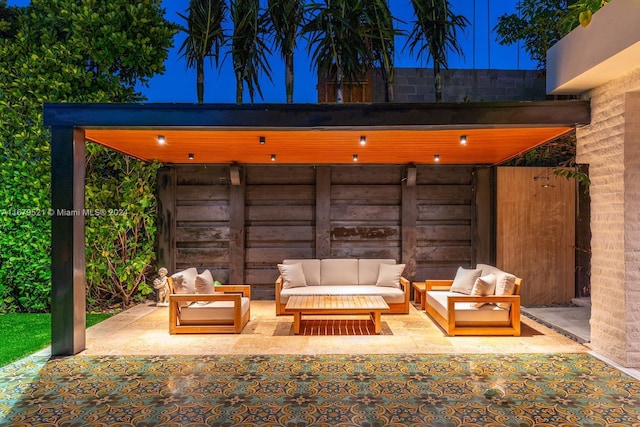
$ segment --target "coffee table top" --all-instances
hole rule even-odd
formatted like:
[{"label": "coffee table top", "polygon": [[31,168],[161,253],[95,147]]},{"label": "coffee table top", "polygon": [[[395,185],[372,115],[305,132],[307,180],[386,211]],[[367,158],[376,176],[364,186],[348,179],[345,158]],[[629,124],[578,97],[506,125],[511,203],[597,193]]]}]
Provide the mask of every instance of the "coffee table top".
[{"label": "coffee table top", "polygon": [[383,297],[370,295],[310,295],[306,296],[290,296],[286,305],[285,310],[289,310],[311,312],[317,312],[330,310],[333,311],[347,311],[352,312],[356,311],[367,312],[373,310],[388,310],[389,308]]}]

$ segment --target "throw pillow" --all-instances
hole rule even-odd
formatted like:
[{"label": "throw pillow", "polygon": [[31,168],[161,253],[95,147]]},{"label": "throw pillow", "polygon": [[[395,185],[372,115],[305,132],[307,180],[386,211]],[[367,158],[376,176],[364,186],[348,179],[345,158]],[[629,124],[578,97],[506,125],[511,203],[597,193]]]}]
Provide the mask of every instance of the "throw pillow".
[{"label": "throw pillow", "polygon": [[472,290],[476,280],[481,274],[481,270],[477,269],[467,269],[459,267],[450,290],[452,292],[456,292],[468,295],[470,294]]},{"label": "throw pillow", "polygon": [[[496,282],[496,276],[492,274],[487,275],[479,277],[474,284],[470,295],[483,296],[493,295],[495,290]],[[474,307],[478,308],[490,303],[480,302],[470,304]]]},{"label": "throw pillow", "polygon": [[302,266],[299,262],[295,264],[279,264],[277,265],[281,275],[283,278],[283,289],[286,289],[300,287],[306,287],[307,285]]},{"label": "throw pillow", "polygon": [[188,269],[175,273],[171,276],[172,278],[174,293],[179,294],[191,294],[195,293],[195,281],[197,274],[197,269],[192,267]]},{"label": "throw pillow", "polygon": [[197,275],[195,281],[195,289],[196,293],[201,294],[210,294],[215,292],[214,285],[214,281],[211,272],[207,269],[202,273]]},{"label": "throw pillow", "polygon": [[400,288],[400,278],[405,268],[405,264],[390,264],[380,263],[379,266],[378,277],[375,286],[391,287]]},{"label": "throw pillow", "polygon": [[[515,290],[515,281],[516,277],[511,274],[503,272],[497,276],[495,295],[513,295]],[[509,309],[511,307],[511,303],[497,303],[498,307],[505,309]]]}]

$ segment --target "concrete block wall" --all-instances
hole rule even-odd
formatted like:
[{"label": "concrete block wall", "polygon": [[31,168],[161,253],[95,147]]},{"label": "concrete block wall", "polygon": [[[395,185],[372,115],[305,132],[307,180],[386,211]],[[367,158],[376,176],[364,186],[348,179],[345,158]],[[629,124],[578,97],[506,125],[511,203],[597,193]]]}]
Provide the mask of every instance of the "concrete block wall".
[{"label": "concrete block wall", "polygon": [[640,93],[634,92],[640,88],[640,67],[632,72],[591,91],[588,95],[591,99],[592,117],[590,125],[577,129],[577,163],[589,163],[590,178],[592,249],[591,270],[591,346],[593,350],[627,367],[640,367],[640,214],[640,110]]},{"label": "concrete block wall", "polygon": [[[523,101],[542,100],[546,99],[544,77],[539,70],[500,70],[478,69],[450,69],[442,71],[443,83],[443,102],[481,102],[504,101]],[[394,82],[394,102],[435,102],[435,95],[433,69],[429,68],[396,68]],[[373,78],[373,102],[384,102],[384,84],[378,73]]]}]

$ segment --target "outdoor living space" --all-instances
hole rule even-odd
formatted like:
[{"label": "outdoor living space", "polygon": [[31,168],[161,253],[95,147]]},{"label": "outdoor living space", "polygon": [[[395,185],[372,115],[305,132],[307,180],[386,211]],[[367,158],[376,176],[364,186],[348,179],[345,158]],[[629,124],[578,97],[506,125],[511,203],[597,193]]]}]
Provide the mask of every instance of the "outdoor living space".
[{"label": "outdoor living space", "polygon": [[[449,337],[430,319],[426,312],[412,305],[409,314],[382,314],[382,334],[362,335],[364,327],[358,324],[369,322],[367,316],[315,316],[303,330],[301,335],[295,335],[293,329],[293,315],[275,315],[275,301],[251,301],[251,319],[240,334],[199,334],[169,335],[168,307],[156,307],[154,302],[138,305],[88,329],[86,349],[79,355],[226,355],[295,354],[302,355],[335,354],[460,354],[472,353],[495,354],[530,353],[587,353],[589,348],[544,325],[522,315],[522,333],[520,337],[499,337],[483,336]],[[332,335],[332,326],[337,322],[349,323],[350,327],[340,335]],[[325,322],[320,331],[310,326],[320,324],[319,320]]]}]

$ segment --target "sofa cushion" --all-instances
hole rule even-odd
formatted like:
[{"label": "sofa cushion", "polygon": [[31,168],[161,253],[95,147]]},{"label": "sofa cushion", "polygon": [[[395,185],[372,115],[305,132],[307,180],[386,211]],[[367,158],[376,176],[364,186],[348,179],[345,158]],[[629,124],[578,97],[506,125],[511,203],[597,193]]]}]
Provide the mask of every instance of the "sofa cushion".
[{"label": "sofa cushion", "polygon": [[320,285],[320,269],[321,263],[319,259],[290,259],[288,260],[283,260],[283,264],[296,264],[298,263],[302,265],[302,269],[305,277],[305,281],[307,286],[311,286]]},{"label": "sofa cushion", "polygon": [[[470,295],[483,296],[493,295],[495,290],[496,280],[496,276],[493,274],[487,274],[489,275],[479,277],[475,282]],[[476,302],[471,305],[478,308],[490,303]]]},{"label": "sofa cushion", "polygon": [[[507,323],[510,321],[509,314],[509,310],[504,310],[492,304],[483,306],[478,308],[473,306],[470,302],[455,303],[455,316],[456,322],[503,322]],[[446,319],[448,318],[447,309],[447,298],[449,295],[460,296],[459,293],[443,291],[426,291],[427,304],[434,308],[438,313]]]},{"label": "sofa cushion", "polygon": [[358,285],[358,259],[323,259],[321,262],[321,280],[320,285]]},{"label": "sofa cushion", "polygon": [[[513,295],[515,290],[515,283],[516,277],[512,274],[503,271],[494,266],[483,264],[478,264],[477,267],[483,271],[483,275],[490,273],[496,275],[496,280],[495,295]],[[505,309],[509,309],[512,303],[497,303],[498,306]]]},{"label": "sofa cushion", "polygon": [[376,286],[400,288],[400,278],[405,268],[405,264],[388,264],[381,263],[379,266],[379,271],[377,280],[375,284]]},{"label": "sofa cushion", "polygon": [[379,273],[379,268],[380,264],[388,264],[395,265],[396,261],[393,259],[358,259],[358,280],[357,284],[362,285],[375,285],[378,279]]},{"label": "sofa cushion", "polygon": [[471,292],[475,283],[476,279],[481,276],[481,269],[466,269],[462,267],[459,267],[453,282],[450,289],[452,292],[456,292],[469,295]]},{"label": "sofa cushion", "polygon": [[405,294],[402,289],[391,287],[380,287],[373,285],[350,285],[346,286],[311,286],[296,288],[283,289],[280,294],[280,303],[286,303],[291,295],[378,295],[383,297],[385,301],[389,304],[393,303],[400,304],[405,302]]},{"label": "sofa cushion", "polygon": [[283,279],[283,288],[307,287],[307,285],[301,262],[293,264],[278,264],[278,268]]},{"label": "sofa cushion", "polygon": [[[233,324],[234,318],[234,301],[212,301],[205,304],[195,302],[181,309],[179,316],[181,325],[200,324]],[[248,311],[250,307],[250,298],[241,297],[241,314],[245,315]]]},{"label": "sofa cushion", "polygon": [[208,269],[203,272],[197,275],[195,281],[195,293],[202,294],[210,294],[215,292],[214,285],[214,281],[211,273]]}]

